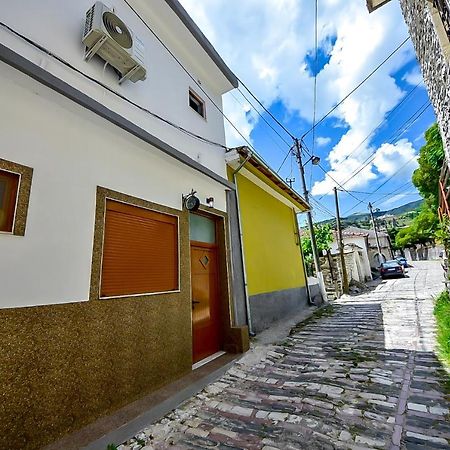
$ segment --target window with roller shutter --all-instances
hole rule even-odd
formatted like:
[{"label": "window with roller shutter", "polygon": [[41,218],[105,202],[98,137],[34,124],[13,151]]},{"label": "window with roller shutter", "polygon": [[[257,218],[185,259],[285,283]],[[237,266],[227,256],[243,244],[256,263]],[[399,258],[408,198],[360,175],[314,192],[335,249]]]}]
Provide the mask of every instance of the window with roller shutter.
[{"label": "window with roller shutter", "polygon": [[107,200],[106,205],[101,282],[101,298],[143,295],[175,291],[179,290],[178,247],[178,217],[111,200]]}]

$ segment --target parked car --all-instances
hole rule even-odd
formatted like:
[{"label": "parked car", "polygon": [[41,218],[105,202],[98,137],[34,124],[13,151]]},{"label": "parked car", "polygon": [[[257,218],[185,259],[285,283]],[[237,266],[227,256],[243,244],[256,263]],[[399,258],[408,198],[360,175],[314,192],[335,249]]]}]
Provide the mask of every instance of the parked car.
[{"label": "parked car", "polygon": [[380,269],[380,273],[382,278],[384,279],[388,277],[392,277],[397,276],[405,277],[405,270],[403,266],[396,260],[391,260],[385,262],[381,264]]},{"label": "parked car", "polygon": [[404,257],[397,257],[396,260],[397,261],[405,268],[409,267],[408,266],[408,263],[406,258]]}]

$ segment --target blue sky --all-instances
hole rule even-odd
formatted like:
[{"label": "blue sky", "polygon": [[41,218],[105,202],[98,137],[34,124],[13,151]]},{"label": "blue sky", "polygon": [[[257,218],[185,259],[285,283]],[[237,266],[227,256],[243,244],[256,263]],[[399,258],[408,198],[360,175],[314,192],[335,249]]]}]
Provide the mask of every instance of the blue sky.
[{"label": "blue sky", "polygon": [[[412,45],[408,40],[397,53],[335,111],[316,128],[314,141],[310,132],[305,139],[306,146],[321,158],[321,167],[306,166],[307,184],[314,198],[313,207],[316,221],[330,217],[326,210],[334,211],[333,188],[336,184],[328,174],[353,193],[339,193],[342,214],[366,211],[368,200],[381,209],[387,209],[421,198],[408,182],[417,164],[415,156],[423,143],[423,133],[435,120],[421,76]],[[182,3],[231,68],[295,137],[300,137],[311,128],[313,115],[314,51],[314,1],[308,0],[182,0]],[[398,3],[393,1],[369,16],[363,0],[319,0],[316,118],[320,119],[326,113],[362,80],[408,36]],[[290,148],[259,116],[238,90],[224,98],[224,111],[264,159],[277,171]],[[284,178],[295,178],[294,187],[301,192],[296,162],[289,156],[279,173]],[[233,146],[246,144],[240,136],[228,128],[226,145]],[[290,138],[260,109],[261,113],[290,144]]]}]

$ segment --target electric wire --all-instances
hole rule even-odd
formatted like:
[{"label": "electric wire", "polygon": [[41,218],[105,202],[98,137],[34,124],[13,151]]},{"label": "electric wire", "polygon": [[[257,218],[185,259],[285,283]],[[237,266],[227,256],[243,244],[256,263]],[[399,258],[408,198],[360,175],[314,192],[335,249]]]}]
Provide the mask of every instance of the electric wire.
[{"label": "electric wire", "polygon": [[415,155],[407,161],[388,178],[381,184],[367,197],[363,200],[361,200],[345,213],[346,214],[347,214],[356,208],[359,204],[364,203],[367,199],[369,197],[376,193],[382,187],[388,182],[411,162],[417,158],[417,155]]},{"label": "electric wire", "polygon": [[[390,139],[387,143],[393,144],[395,140],[399,137],[417,121],[425,112],[431,105],[428,100],[423,105],[411,115],[403,125],[392,134]],[[378,149],[375,149],[362,163],[343,183],[344,185],[361,172],[365,168],[375,160]],[[410,122],[405,129],[404,124]],[[415,120],[411,121],[412,117]]]},{"label": "electric wire", "polygon": [[[393,144],[395,140],[398,137],[408,129],[423,115],[426,110],[430,105],[429,100],[428,100],[420,106],[403,124],[392,133],[389,139],[388,143]],[[362,162],[358,168],[354,170],[350,176],[341,184],[344,186],[352,179],[368,166],[368,165],[372,163],[376,156],[377,148],[374,151],[370,153],[366,159]],[[327,194],[323,194],[319,199],[320,201],[325,195],[329,195],[332,191],[329,191]]]},{"label": "electric wire", "polygon": [[[330,175],[329,174],[325,168],[324,168],[320,163],[316,165],[325,173],[326,177],[328,177],[334,182],[335,182],[337,186],[341,187],[343,191],[347,192],[350,196],[354,198],[355,200],[360,201],[360,199],[354,195],[350,192],[349,192],[336,180]],[[309,156],[313,156],[309,149],[308,149],[306,145],[302,140],[302,147]]]},{"label": "electric wire", "polygon": [[269,109],[267,109],[264,105],[248,87],[238,76],[237,78],[238,80],[240,85],[244,87],[247,91],[255,100],[258,104],[275,122],[289,135],[292,140],[295,140],[296,138],[286,127],[286,126],[281,123],[273,114]]},{"label": "electric wire", "polygon": [[322,204],[312,197],[310,197],[310,201],[316,205],[321,210],[329,215],[334,218],[336,217],[334,213],[329,210],[326,206]]},{"label": "electric wire", "polygon": [[354,88],[346,95],[335,105],[312,127],[308,131],[303,134],[302,139],[303,139],[314,129],[319,125],[333,112],[353,94],[357,90],[372,76],[393,56],[397,53],[410,38],[409,35],[379,64]]},{"label": "electric wire", "polygon": [[318,59],[318,0],[315,0],[315,12],[314,10],[315,15],[314,36],[314,75],[313,98],[313,115],[312,126],[313,124],[312,131],[313,135],[312,136],[312,151],[314,155],[315,149],[315,130],[316,118],[317,96],[317,81]]},{"label": "electric wire", "polygon": [[244,98],[263,120],[278,136],[289,148],[292,144],[285,140],[285,139],[268,121],[253,104],[248,98],[242,91],[238,86],[238,90]]},{"label": "electric wire", "polygon": [[[277,142],[273,136],[267,132],[266,134],[279,150],[285,155],[286,153],[281,147],[279,142]],[[235,96],[233,92],[230,92],[231,95],[238,104],[244,108],[245,108],[245,105]],[[292,144],[287,143],[287,145],[289,145],[290,146]],[[288,153],[289,155],[289,150]]]},{"label": "electric wire", "polygon": [[390,118],[397,113],[400,109],[411,96],[415,92],[419,85],[423,83],[422,79],[420,82],[416,84],[398,104],[392,109],[388,113],[378,125],[370,131],[370,132],[350,153],[340,162],[343,163],[358,150],[384,123]]},{"label": "electric wire", "polygon": [[227,149],[227,147],[221,143],[215,142],[204,137],[196,134],[155,113],[141,105],[135,102],[111,88],[110,87],[79,69],[64,59],[36,42],[20,33],[4,23],[0,21],[0,26],[6,29],[10,32],[26,42],[59,62],[94,83],[100,86],[104,89],[135,107],[155,118],[196,139],[212,145]]},{"label": "electric wire", "polygon": [[257,151],[255,148],[236,126],[228,117],[223,111],[215,102],[202,86],[199,82],[189,71],[177,57],[162,40],[130,3],[128,0],[124,0],[128,6],[139,19],[143,24],[152,34],[163,47],[169,54],[178,64],[188,76],[204,94],[218,111],[238,134],[247,144],[250,149],[262,159],[261,155]]}]

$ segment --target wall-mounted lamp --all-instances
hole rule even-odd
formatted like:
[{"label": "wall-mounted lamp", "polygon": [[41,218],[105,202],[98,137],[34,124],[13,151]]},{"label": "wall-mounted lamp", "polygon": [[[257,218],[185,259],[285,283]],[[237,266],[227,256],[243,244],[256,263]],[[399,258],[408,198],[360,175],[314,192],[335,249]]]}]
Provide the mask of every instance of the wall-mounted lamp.
[{"label": "wall-mounted lamp", "polygon": [[214,206],[214,199],[213,197],[210,197],[206,198],[206,205],[211,208],[215,207]]},{"label": "wall-mounted lamp", "polygon": [[186,195],[183,195],[182,198],[183,202],[183,206],[189,211],[193,212],[198,210],[200,206],[200,200],[195,196],[196,192],[192,189],[191,193]]}]

